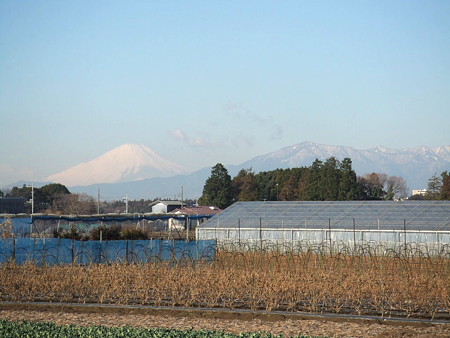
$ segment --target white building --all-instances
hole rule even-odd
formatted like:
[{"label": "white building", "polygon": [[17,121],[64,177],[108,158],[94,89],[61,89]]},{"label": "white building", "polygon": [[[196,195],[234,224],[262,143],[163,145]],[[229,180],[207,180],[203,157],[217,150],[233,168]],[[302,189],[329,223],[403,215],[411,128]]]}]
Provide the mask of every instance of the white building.
[{"label": "white building", "polygon": [[414,189],[416,190],[412,190],[412,195],[419,195],[423,196],[426,195],[427,191],[426,189]]},{"label": "white building", "polygon": [[154,202],[150,205],[152,208],[152,213],[159,214],[164,214],[169,213],[174,210],[182,207],[184,202],[180,201],[168,200],[166,201],[160,201]]}]

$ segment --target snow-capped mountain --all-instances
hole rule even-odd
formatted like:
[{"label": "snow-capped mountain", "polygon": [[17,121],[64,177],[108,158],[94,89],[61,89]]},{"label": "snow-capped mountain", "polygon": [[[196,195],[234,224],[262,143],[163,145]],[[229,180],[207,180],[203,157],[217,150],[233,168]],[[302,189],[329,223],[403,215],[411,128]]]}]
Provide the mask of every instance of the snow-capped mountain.
[{"label": "snow-capped mountain", "polygon": [[[179,193],[183,186],[185,198],[197,198],[201,196],[204,184],[211,172],[211,168],[205,168],[190,174],[183,174],[180,167],[162,158],[144,146],[130,145],[124,145],[90,162],[75,167],[59,174],[50,176],[51,180],[65,184],[70,187],[70,192],[83,192],[95,196],[100,188],[103,196],[113,196],[127,193],[134,199],[159,197],[170,198]],[[279,168],[290,168],[304,166],[310,166],[315,159],[319,159],[323,161],[332,156],[341,161],[348,156],[352,161],[352,167],[359,176],[374,172],[403,177],[410,189],[422,189],[427,187],[428,180],[434,175],[450,169],[450,146],[445,146],[433,148],[423,147],[400,149],[391,149],[379,146],[371,149],[359,150],[352,147],[317,144],[312,142],[303,142],[268,154],[256,157],[239,165],[225,165],[229,173],[233,178],[241,169],[252,169],[255,173],[273,170]],[[107,182],[102,184],[86,183],[93,182],[94,177],[98,181]],[[98,166],[91,163],[96,161],[100,162]],[[145,167],[144,163],[150,163],[150,167]],[[82,167],[80,171],[74,171],[78,167]],[[152,175],[146,176],[148,169]],[[74,185],[76,177],[79,181]],[[103,161],[102,157],[109,158]]]},{"label": "snow-capped mountain", "polygon": [[47,177],[46,180],[63,184],[69,187],[76,186],[85,186],[102,183],[114,183],[128,181],[132,181],[157,177],[164,177],[177,175],[185,172],[182,167],[162,157],[146,146],[137,144],[124,144],[88,162],[80,164],[56,174]]},{"label": "snow-capped mountain", "polygon": [[439,175],[442,171],[450,170],[450,146],[445,146],[433,148],[428,147],[424,147],[401,149],[391,149],[379,146],[371,149],[361,150],[346,146],[335,146],[318,144],[310,142],[304,142],[292,146],[286,147],[274,152],[264,155],[256,157],[242,164],[241,167],[246,168],[251,168],[256,172],[272,170],[278,168],[288,168],[304,166],[310,166],[315,159],[324,160],[332,156],[336,157],[339,161],[347,157],[351,159],[353,168],[358,175],[362,175],[373,172],[382,173],[392,176],[400,176],[404,178],[411,189],[419,189],[426,188],[427,184],[429,178],[436,173]]}]

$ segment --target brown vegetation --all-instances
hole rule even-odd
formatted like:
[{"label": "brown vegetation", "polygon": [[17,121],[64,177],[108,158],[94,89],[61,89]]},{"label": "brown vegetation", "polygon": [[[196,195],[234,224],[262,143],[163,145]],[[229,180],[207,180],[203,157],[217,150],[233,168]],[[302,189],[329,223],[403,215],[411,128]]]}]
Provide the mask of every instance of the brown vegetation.
[{"label": "brown vegetation", "polygon": [[50,301],[92,303],[137,304],[161,306],[244,308],[254,309],[298,311],[386,315],[405,315],[417,317],[448,317],[450,313],[450,262],[448,258],[427,256],[410,258],[401,257],[355,256],[349,254],[325,255],[310,252],[296,253],[258,253],[254,252],[240,253],[221,250],[217,255],[217,260],[211,263],[194,262],[172,263],[121,264],[81,266],[73,265],[40,267],[30,263],[23,266],[5,264],[0,267],[0,299],[12,301]]}]

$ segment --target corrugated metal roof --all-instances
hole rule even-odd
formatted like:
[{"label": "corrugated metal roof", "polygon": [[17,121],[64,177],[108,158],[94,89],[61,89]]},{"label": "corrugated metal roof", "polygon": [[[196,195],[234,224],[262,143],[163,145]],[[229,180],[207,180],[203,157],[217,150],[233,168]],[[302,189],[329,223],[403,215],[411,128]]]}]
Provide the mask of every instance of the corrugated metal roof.
[{"label": "corrugated metal roof", "polygon": [[242,228],[293,228],[326,229],[330,226],[335,229],[352,229],[354,221],[356,229],[384,229],[403,230],[405,223],[408,230],[450,231],[450,201],[403,201],[399,202],[389,201],[281,201],[277,202],[267,201],[264,202],[237,202],[203,224],[198,228],[236,228],[238,224]]},{"label": "corrugated metal roof", "polygon": [[175,209],[170,212],[170,214],[176,214],[195,215],[213,215],[217,214],[223,210],[213,206],[193,206],[191,207],[186,207]]}]

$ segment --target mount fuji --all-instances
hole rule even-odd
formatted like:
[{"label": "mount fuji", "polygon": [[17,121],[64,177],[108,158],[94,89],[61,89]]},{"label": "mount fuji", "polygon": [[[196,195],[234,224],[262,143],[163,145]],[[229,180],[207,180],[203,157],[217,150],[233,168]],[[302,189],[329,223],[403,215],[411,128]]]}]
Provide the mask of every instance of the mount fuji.
[{"label": "mount fuji", "polygon": [[[211,172],[211,168],[204,168],[192,173],[183,172],[181,167],[163,158],[145,146],[128,144],[119,147],[89,162],[81,164],[58,174],[47,177],[48,181],[59,182],[68,186],[70,191],[76,193],[82,192],[95,196],[100,189],[103,196],[112,196],[127,193],[134,199],[160,197],[171,198],[183,189],[185,198],[197,198],[201,196],[203,187]],[[362,150],[346,146],[323,145],[311,142],[302,142],[264,155],[258,156],[238,165],[226,165],[227,170],[232,177],[236,175],[240,169],[252,169],[255,173],[273,170],[279,168],[290,168],[304,166],[310,166],[315,159],[324,160],[332,156],[341,161],[346,157],[352,159],[352,166],[358,176],[374,172],[403,177],[410,189],[422,189],[427,187],[428,179],[434,175],[450,169],[450,146],[434,147],[423,147],[400,149],[392,149],[379,146],[374,148]]]},{"label": "mount fuji", "polygon": [[86,186],[103,183],[116,183],[133,181],[158,177],[167,177],[185,173],[185,170],[180,166],[162,157],[146,146],[137,144],[124,144],[88,162],[79,164],[71,168],[47,177],[45,181],[57,182],[65,185],[69,187],[76,186]]}]

